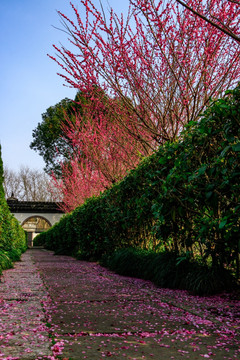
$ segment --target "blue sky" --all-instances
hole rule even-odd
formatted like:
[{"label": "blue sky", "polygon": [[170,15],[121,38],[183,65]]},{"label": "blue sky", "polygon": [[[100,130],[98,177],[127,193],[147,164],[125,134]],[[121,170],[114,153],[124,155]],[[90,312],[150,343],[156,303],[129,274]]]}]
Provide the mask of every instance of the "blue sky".
[{"label": "blue sky", "polygon": [[[43,169],[44,163],[41,157],[34,151],[29,148],[32,138],[32,131],[42,119],[41,114],[45,112],[48,107],[54,105],[65,97],[74,98],[76,90],[63,86],[63,81],[56,73],[61,69],[46,54],[55,54],[51,44],[59,45],[60,42],[67,44],[67,39],[63,32],[56,30],[53,26],[60,27],[60,21],[56,9],[74,18],[69,0],[0,0],[0,21],[1,27],[0,40],[0,141],[2,148],[2,155],[4,166],[17,171],[22,164],[33,169]],[[108,0],[109,4],[119,13],[128,9],[128,0]],[[80,4],[80,0],[72,0],[75,5]],[[99,4],[99,0],[93,0],[94,4]],[[103,5],[108,3],[103,0]]]}]

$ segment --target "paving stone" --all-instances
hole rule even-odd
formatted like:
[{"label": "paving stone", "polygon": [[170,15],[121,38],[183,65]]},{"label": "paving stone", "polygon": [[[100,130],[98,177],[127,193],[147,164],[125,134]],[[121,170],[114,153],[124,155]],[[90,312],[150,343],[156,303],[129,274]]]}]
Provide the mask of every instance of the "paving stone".
[{"label": "paving stone", "polygon": [[223,360],[226,354],[220,347],[213,357],[207,354],[210,352],[207,347],[214,341],[216,340],[211,337],[207,338],[201,338],[201,334],[193,336],[184,340],[182,339],[178,339],[176,335],[168,337],[153,333],[151,333],[146,337],[138,335],[130,335],[124,334],[120,335],[108,334],[108,336],[94,336],[90,335],[71,337],[61,337],[64,342],[64,355],[61,355],[61,359],[65,358],[73,360],[87,359],[98,360],[103,360],[109,357],[112,359],[145,359],[168,360],[174,359],[175,360],[189,359],[193,360],[197,359],[200,360],[204,358],[219,360]]}]

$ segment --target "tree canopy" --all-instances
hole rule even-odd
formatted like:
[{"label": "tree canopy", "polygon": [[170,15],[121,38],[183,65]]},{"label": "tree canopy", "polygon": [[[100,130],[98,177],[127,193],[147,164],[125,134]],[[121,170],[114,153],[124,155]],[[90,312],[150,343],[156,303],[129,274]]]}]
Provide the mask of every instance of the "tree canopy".
[{"label": "tree canopy", "polygon": [[[168,140],[175,140],[186,124],[197,119],[200,114],[204,111],[211,98],[223,95],[224,91],[236,86],[240,77],[239,44],[231,38],[201,17],[197,16],[177,2],[163,1],[130,0],[130,5],[127,17],[117,14],[111,9],[109,15],[99,9],[90,1],[81,1],[82,5],[81,11],[72,5],[74,15],[71,19],[59,12],[64,31],[68,34],[69,46],[54,47],[57,57],[49,56],[59,64],[62,71],[61,75],[70,86],[82,91],[88,90],[95,86],[103,89],[114,97],[119,97],[126,106],[132,105],[138,116],[129,119],[128,123],[123,122],[120,109],[114,109],[116,118],[123,129],[132,133],[132,128],[140,125],[145,132],[139,134],[139,141],[145,141],[146,132],[160,144]],[[205,15],[211,9],[211,16],[218,19],[230,29],[235,30],[240,18],[240,10],[237,4],[223,0],[190,0],[186,3],[193,9],[202,9]]]},{"label": "tree canopy", "polygon": [[63,126],[67,124],[67,121],[74,121],[75,116],[74,115],[75,112],[81,112],[81,102],[85,100],[82,98],[79,102],[81,96],[78,92],[74,100],[67,98],[62,100],[54,106],[50,106],[42,116],[42,122],[37,125],[32,134],[33,140],[30,145],[30,148],[38,152],[42,156],[45,163],[45,167],[44,169],[49,175],[53,172],[59,175],[61,172],[61,162],[65,162],[73,151],[72,144],[66,136],[63,130]]}]

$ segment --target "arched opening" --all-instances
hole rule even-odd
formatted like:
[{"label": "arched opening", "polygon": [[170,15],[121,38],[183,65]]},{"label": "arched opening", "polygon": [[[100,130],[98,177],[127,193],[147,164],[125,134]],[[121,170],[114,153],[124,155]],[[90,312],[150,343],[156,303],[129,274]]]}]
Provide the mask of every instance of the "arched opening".
[{"label": "arched opening", "polygon": [[24,220],[22,224],[23,229],[28,233],[28,246],[31,247],[33,246],[33,241],[37,234],[47,230],[52,226],[50,222],[45,218],[41,216],[37,215],[33,216],[32,216]]}]

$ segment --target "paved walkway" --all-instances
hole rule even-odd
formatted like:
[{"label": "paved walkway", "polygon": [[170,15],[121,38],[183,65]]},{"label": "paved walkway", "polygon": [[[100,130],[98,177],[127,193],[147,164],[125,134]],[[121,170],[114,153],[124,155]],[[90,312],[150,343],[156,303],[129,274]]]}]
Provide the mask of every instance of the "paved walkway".
[{"label": "paved walkway", "polygon": [[15,268],[5,271],[1,279],[0,288],[0,360],[21,359],[50,359],[79,360],[83,359],[100,360],[110,357],[114,359],[155,359],[160,360],[201,359],[206,358],[214,360],[233,359],[240,359],[239,345],[240,311],[240,302],[226,297],[200,298],[188,295],[187,292],[156,288],[151,282],[120,276],[109,271],[94,263],[82,262],[66,256],[54,256],[52,252],[38,249],[30,249],[22,257],[22,261],[15,264]]},{"label": "paved walkway", "polygon": [[53,355],[49,345],[49,331],[46,325],[46,316],[44,312],[43,304],[48,301],[48,294],[44,285],[40,277],[36,265],[33,263],[32,252],[28,251],[22,255],[22,261],[15,263],[14,269],[4,271],[0,279],[0,359],[36,359],[40,356],[47,355]]}]

